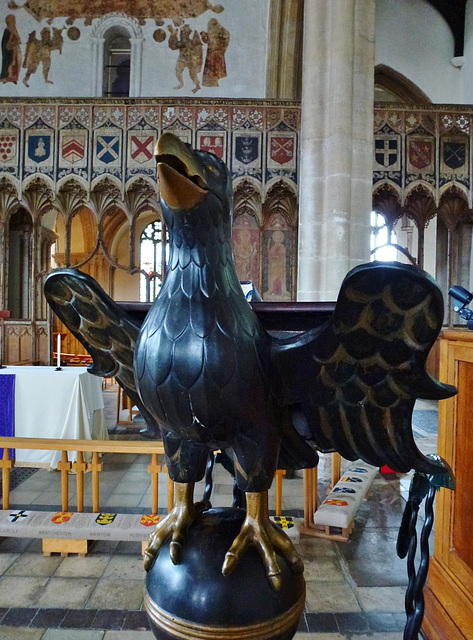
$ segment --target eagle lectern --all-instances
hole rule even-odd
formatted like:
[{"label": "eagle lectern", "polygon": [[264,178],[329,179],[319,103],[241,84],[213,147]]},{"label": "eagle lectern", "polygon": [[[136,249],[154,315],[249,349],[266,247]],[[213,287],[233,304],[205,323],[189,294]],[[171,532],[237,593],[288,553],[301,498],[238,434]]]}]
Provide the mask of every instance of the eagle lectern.
[{"label": "eagle lectern", "polygon": [[[162,211],[169,233],[169,264],[164,282],[141,328],[88,276],[65,268],[52,273],[45,282],[45,294],[54,311],[93,356],[92,374],[114,376],[140,410],[147,424],[147,437],[163,439],[169,474],[175,484],[176,501],[170,513],[155,527],[146,552],[146,606],[156,638],[204,639],[291,640],[304,606],[303,563],[289,539],[268,517],[268,491],[277,468],[312,468],[318,463],[317,451],[338,453],[350,460],[362,459],[375,466],[386,465],[402,473],[414,469],[424,481],[413,499],[430,486],[448,485],[452,474],[442,458],[425,456],[418,450],[412,434],[411,417],[416,398],[448,399],[456,388],[439,383],[425,372],[425,361],[442,325],[443,298],[435,282],[418,268],[397,263],[372,263],[354,268],[344,280],[333,315],[323,325],[282,339],[265,330],[243,295],[234,266],[231,247],[231,181],[226,165],[210,153],[193,150],[169,132],[159,138],[156,151]],[[245,494],[246,509],[211,509],[208,499],[194,503],[194,484],[204,477],[207,461],[217,449],[231,458],[236,485]],[[411,503],[403,525],[399,552],[405,555],[413,539],[412,523],[416,510]],[[419,613],[416,603],[408,614],[417,624]]]}]

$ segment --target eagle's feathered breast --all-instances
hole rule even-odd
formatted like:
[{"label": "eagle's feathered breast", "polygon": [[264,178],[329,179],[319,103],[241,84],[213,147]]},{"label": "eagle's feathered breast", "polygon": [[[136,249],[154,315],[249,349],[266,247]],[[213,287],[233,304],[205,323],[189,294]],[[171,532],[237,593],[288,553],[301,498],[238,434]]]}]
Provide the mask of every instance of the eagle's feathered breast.
[{"label": "eagle's feathered breast", "polygon": [[144,403],[153,406],[155,417],[163,427],[181,437],[216,446],[225,446],[234,436],[248,412],[246,405],[252,406],[251,395],[268,389],[266,377],[269,342],[244,296],[234,269],[230,240],[230,218],[220,211],[222,204],[210,193],[196,211],[174,215],[170,227],[170,258],[168,271],[161,290],[152,307],[142,328],[135,355],[137,385]]}]

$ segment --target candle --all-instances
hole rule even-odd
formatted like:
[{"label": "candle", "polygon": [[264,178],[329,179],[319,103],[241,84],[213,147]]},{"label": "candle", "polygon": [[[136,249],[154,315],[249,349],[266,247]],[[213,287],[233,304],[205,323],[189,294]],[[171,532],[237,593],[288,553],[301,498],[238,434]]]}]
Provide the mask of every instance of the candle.
[{"label": "candle", "polygon": [[60,368],[61,364],[61,334],[59,333],[57,337],[57,367]]}]

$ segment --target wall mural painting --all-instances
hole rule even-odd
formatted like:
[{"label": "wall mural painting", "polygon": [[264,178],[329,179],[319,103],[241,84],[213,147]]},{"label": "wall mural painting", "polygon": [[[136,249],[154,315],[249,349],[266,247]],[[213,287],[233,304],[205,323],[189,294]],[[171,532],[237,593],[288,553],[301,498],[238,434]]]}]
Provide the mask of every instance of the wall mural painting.
[{"label": "wall mural painting", "polygon": [[187,68],[191,79],[194,84],[193,93],[197,92],[200,88],[198,76],[202,71],[203,57],[203,44],[207,45],[206,55],[202,78],[202,86],[215,87],[219,86],[219,80],[227,76],[226,70],[225,55],[230,39],[230,33],[220,24],[216,18],[211,18],[208,23],[206,32],[194,30],[193,35],[191,26],[186,23],[179,29],[175,26],[169,25],[169,48],[174,51],[179,51],[179,56],[176,65],[176,76],[179,83],[174,89],[180,89],[184,87],[183,72]]},{"label": "wall mural painting", "polygon": [[51,53],[58,50],[61,55],[63,44],[62,29],[54,28],[51,30],[45,27],[41,30],[39,40],[36,36],[36,30],[30,33],[27,42],[23,65],[26,70],[26,74],[23,80],[24,86],[29,87],[29,77],[36,72],[40,64],[42,65],[42,72],[44,80],[48,84],[53,84],[53,82],[49,77],[49,73],[51,65]]},{"label": "wall mural painting", "polygon": [[12,13],[5,18],[6,26],[4,30],[1,44],[2,62],[0,80],[3,83],[11,82],[17,85],[21,68],[27,69],[22,82],[28,88],[30,76],[35,74],[41,64],[43,77],[46,83],[53,85],[53,81],[48,77],[51,65],[51,53],[58,50],[61,55],[64,41],[62,34],[63,28],[52,28],[44,27],[41,31],[38,39],[36,29],[29,33],[26,43],[24,57],[22,57],[21,40],[16,27],[16,18]]},{"label": "wall mural painting", "polygon": [[8,5],[10,9],[24,8],[39,21],[46,20],[52,21],[57,16],[67,17],[69,25],[76,19],[84,18],[87,26],[95,18],[100,18],[112,12],[117,13],[123,13],[135,18],[152,19],[166,18],[177,21],[182,19],[195,18],[210,10],[216,13],[220,13],[225,9],[219,4],[214,5],[208,0],[28,0],[20,6],[14,0],[10,0]]},{"label": "wall mural painting", "polygon": [[21,41],[16,26],[16,17],[12,14],[6,15],[6,25],[3,34],[1,45],[2,61],[0,79],[2,83],[12,82],[16,85],[19,78],[21,63]]},{"label": "wall mural painting", "polygon": [[261,292],[260,285],[260,231],[254,218],[247,215],[239,215],[234,222],[232,232],[232,244],[236,269],[239,279],[243,281],[251,281],[259,292]]},{"label": "wall mural painting", "polygon": [[[199,31],[191,22],[208,11],[219,14],[225,10],[221,4],[213,4],[207,0],[28,0],[20,5],[14,0],[9,0],[8,6],[11,10],[24,9],[39,22],[45,21],[49,24],[58,17],[66,18],[66,25],[61,28],[42,28],[38,39],[36,30],[29,34],[23,61],[23,68],[27,70],[23,82],[28,88],[30,76],[36,73],[41,63],[43,76],[46,83],[52,84],[49,74],[51,63],[51,52],[56,51],[62,52],[63,40],[62,31],[68,27],[67,34],[71,41],[77,41],[81,34],[79,28],[70,26],[77,19],[84,19],[85,26],[90,26],[95,18],[101,18],[110,13],[121,13],[139,20],[142,25],[148,19],[154,19],[158,27],[153,34],[154,41],[159,44],[167,42],[168,49],[177,53],[175,72],[178,83],[175,89],[184,89],[184,73],[186,69],[193,84],[192,92],[197,93],[202,87],[218,87],[220,80],[227,77],[225,54],[230,42],[230,32],[214,17],[209,19],[205,30]],[[22,56],[20,37],[16,29],[15,16],[11,14],[6,17],[6,25],[2,42],[2,82],[18,82]],[[167,26],[168,34],[164,28],[166,19],[173,22]]]},{"label": "wall mural painting", "polygon": [[288,226],[283,216],[275,213],[267,223],[263,233],[263,265],[265,265],[263,273],[263,299],[266,301],[290,301],[292,293],[292,273],[291,259],[293,247],[293,232]]}]

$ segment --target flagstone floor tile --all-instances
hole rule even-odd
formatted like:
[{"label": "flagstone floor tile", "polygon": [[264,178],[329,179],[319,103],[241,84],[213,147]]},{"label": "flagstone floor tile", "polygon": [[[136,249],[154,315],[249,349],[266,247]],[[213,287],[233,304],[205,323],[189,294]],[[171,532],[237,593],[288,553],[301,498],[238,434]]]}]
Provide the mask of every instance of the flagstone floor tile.
[{"label": "flagstone floor tile", "polygon": [[122,631],[112,631],[114,630],[105,632],[103,640],[155,640],[154,634],[150,631],[136,631],[132,630]]},{"label": "flagstone floor tile", "polygon": [[296,550],[300,553],[305,560],[316,560],[323,557],[330,557],[337,556],[337,551],[336,547],[338,543],[325,539],[313,537],[307,537],[301,536],[299,542],[296,546]]},{"label": "flagstone floor tile", "polygon": [[340,583],[333,584],[326,582],[311,581],[306,583],[307,594],[306,599],[306,611],[315,613],[322,612],[330,612],[334,613],[340,611],[341,603],[343,603],[343,610],[346,612],[357,612],[362,611],[353,591],[348,584]]},{"label": "flagstone floor tile", "polygon": [[[5,627],[0,628],[1,637],[2,640],[40,640],[45,637],[44,634],[44,629],[39,629],[20,627]],[[65,638],[62,640],[66,640]]]},{"label": "flagstone floor tile", "polygon": [[150,625],[148,617],[144,609],[139,611],[129,611],[126,616],[123,626],[123,629],[126,630],[145,631],[150,629]]},{"label": "flagstone floor tile", "polygon": [[103,630],[63,629],[48,629],[41,638],[41,640],[102,640],[105,634]]},{"label": "flagstone floor tile", "polygon": [[6,552],[21,553],[25,551],[29,546],[34,539],[28,538],[12,538],[4,538],[0,540],[0,553],[2,554]]},{"label": "flagstone floor tile", "polygon": [[142,606],[143,594],[143,580],[129,580],[125,581],[121,579],[101,579],[96,586],[87,603],[87,608],[98,609],[114,609],[137,610]]},{"label": "flagstone floor tile", "polygon": [[26,489],[22,483],[19,488],[14,490],[10,492],[10,504],[12,508],[15,508],[15,505],[20,505],[24,506],[33,504],[42,494],[42,492],[36,488],[32,492]]},{"label": "flagstone floor tile", "polygon": [[348,636],[335,633],[298,633],[294,636],[294,640],[348,640]]},{"label": "flagstone floor tile", "polygon": [[405,587],[358,587],[355,591],[362,608],[364,611],[373,612],[378,611],[395,613],[404,611]]},{"label": "flagstone floor tile", "polygon": [[115,493],[120,494],[128,494],[139,495],[143,493],[150,487],[150,483],[149,479],[144,478],[140,481],[130,481],[126,479],[122,479],[115,487]]},{"label": "flagstone floor tile", "polygon": [[121,630],[126,616],[128,612],[121,610],[103,609],[97,611],[92,626],[94,628],[108,630]]},{"label": "flagstone floor tile", "polygon": [[61,629],[83,629],[98,628],[93,623],[97,612],[96,610],[88,609],[69,609],[60,625]]},{"label": "flagstone floor tile", "polygon": [[30,624],[31,627],[39,628],[43,629],[52,628],[58,628],[65,616],[67,610],[63,609],[53,608],[44,608],[38,610],[35,616],[32,620]]},{"label": "flagstone floor tile", "polygon": [[39,595],[47,582],[47,578],[20,577],[18,576],[5,576],[0,579],[0,607],[27,607],[36,605]]},{"label": "flagstone floor tile", "polygon": [[54,575],[56,577],[85,578],[101,578],[104,572],[111,559],[111,555],[102,555],[92,554],[85,557],[71,556],[64,558],[58,567]]},{"label": "flagstone floor tile", "polygon": [[92,578],[60,578],[52,577],[43,590],[37,602],[39,607],[79,608],[83,608],[88,600],[97,584],[97,580]]},{"label": "flagstone floor tile", "polygon": [[305,568],[304,575],[307,582],[314,581],[346,582],[346,577],[338,559],[334,557],[326,557],[322,556],[313,560],[306,560],[304,564]]},{"label": "flagstone floor tile", "polygon": [[122,507],[138,507],[142,497],[141,495],[120,494],[114,492],[101,502],[101,509],[112,508],[116,509]]},{"label": "flagstone floor tile", "polygon": [[0,575],[4,573],[20,556],[20,553],[0,553]]},{"label": "flagstone floor tile", "polygon": [[122,579],[123,581],[134,580],[140,580],[144,582],[145,574],[143,557],[116,556],[111,558],[103,574],[103,579]]},{"label": "flagstone floor tile", "polygon": [[2,626],[12,627],[14,626],[18,627],[29,626],[32,620],[35,616],[38,610],[33,608],[19,607],[15,608],[10,608],[6,614],[2,619]]},{"label": "flagstone floor tile", "polygon": [[402,640],[403,634],[401,633],[375,633],[371,635],[359,635],[353,636],[353,640]]},{"label": "flagstone floor tile", "polygon": [[6,572],[5,575],[19,576],[48,577],[53,575],[61,563],[62,558],[57,556],[45,557],[44,556],[32,553],[23,553],[10,567]]}]

